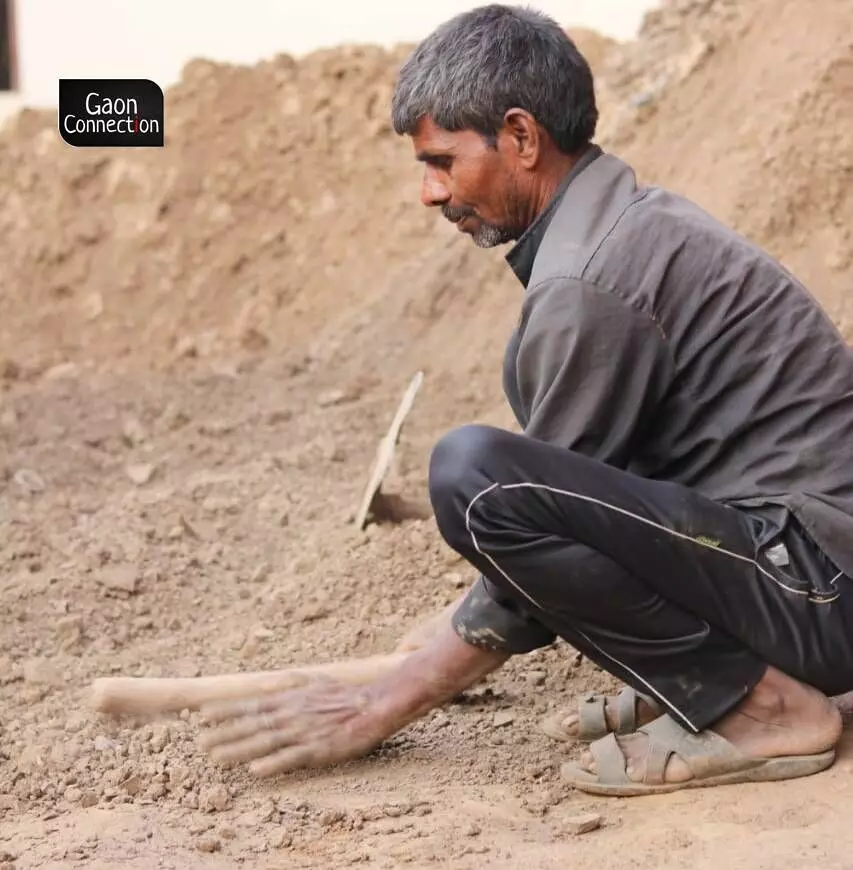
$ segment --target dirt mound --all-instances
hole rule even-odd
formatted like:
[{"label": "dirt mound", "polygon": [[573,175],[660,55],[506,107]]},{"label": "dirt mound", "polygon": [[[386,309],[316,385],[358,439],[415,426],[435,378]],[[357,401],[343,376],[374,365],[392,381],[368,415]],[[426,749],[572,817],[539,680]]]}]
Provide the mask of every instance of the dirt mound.
[{"label": "dirt mound", "polygon": [[[409,146],[392,133],[387,113],[395,74],[408,49],[353,48],[317,52],[300,61],[284,55],[250,68],[195,61],[186,66],[180,83],[166,92],[167,147],[161,151],[71,150],[58,139],[52,114],[26,112],[0,137],[0,177],[7,187],[0,250],[7,271],[0,299],[0,345],[22,370],[36,371],[71,360],[113,365],[161,365],[183,356],[212,355],[237,347],[250,351],[291,346],[337,316],[370,299],[397,269],[410,263],[436,236],[437,219],[417,207],[418,177]],[[576,36],[596,60],[604,57],[610,42],[583,30]]]},{"label": "dirt mound", "polygon": [[[650,868],[845,868],[850,758],[816,780],[705,795],[684,794],[640,804],[581,798],[560,784],[559,763],[574,748],[556,748],[534,726],[543,713],[611,680],[560,645],[516,660],[487,683],[398,736],[367,762],[263,785],[198,757],[194,716],[142,725],[98,719],[85,706],[89,680],[108,673],[185,675],[267,667],[387,650],[413,621],[452,600],[472,574],[442,543],[432,520],[370,526],[363,536],[349,526],[378,439],[413,371],[427,374],[401,443],[397,486],[422,497],[428,449],[446,426],[473,419],[509,422],[500,394],[500,358],[520,297],[499,251],[483,252],[417,203],[420,176],[407,143],[392,136],[386,116],[395,70],[407,51],[357,47],[239,67],[195,61],[167,96],[167,147],[159,151],[76,151],[58,141],[54,115],[24,112],[0,134],[0,176],[6,196],[0,222],[0,633],[0,869],[10,868],[351,866],[557,868]],[[807,281],[841,323],[849,321],[852,240],[850,3],[833,0],[671,0],[648,18],[639,41],[620,46],[581,31],[574,34],[600,72],[602,144],[631,160],[643,177],[684,191],[777,253]],[[564,819],[591,811],[604,816],[601,832],[569,841]]]},{"label": "dirt mound", "polygon": [[2,296],[3,346],[19,353],[24,367],[74,360],[157,365],[175,356],[211,353],[234,342],[250,349],[262,349],[271,337],[283,346],[295,335],[310,333],[333,310],[350,307],[382,271],[407,255],[426,224],[418,210],[398,208],[404,155],[388,124],[387,111],[393,72],[401,57],[375,48],[316,53],[299,64],[286,55],[249,69],[197,61],[187,65],[181,83],[167,92],[167,148],[146,153],[70,150],[56,135],[54,118],[26,113],[6,133],[0,146],[0,175],[9,186],[3,217],[3,259],[7,266]]},{"label": "dirt mound", "polygon": [[[53,115],[25,112],[0,137],[0,173],[7,204],[0,218],[0,256],[6,267],[0,299],[0,342],[8,371],[38,372],[68,362],[124,368],[169,365],[179,358],[265,351],[322,352],[323,345],[305,339],[330,328],[348,345],[355,323],[392,308],[381,327],[383,335],[396,332],[400,307],[428,316],[424,342],[403,341],[427,364],[436,348],[458,348],[474,361],[504,335],[515,292],[496,254],[479,253],[417,204],[418,174],[406,142],[394,136],[388,125],[388,103],[396,69],[409,49],[352,48],[314,53],[299,61],[285,55],[249,68],[196,61],[187,66],[181,82],[167,92],[167,146],[159,152],[71,150],[57,138]],[[851,266],[850,129],[840,108],[850,103],[849,5],[821,0],[805,14],[795,2],[690,2],[666,3],[648,16],[641,39],[624,47],[583,30],[571,32],[599,72],[602,144],[629,158],[646,178],[686,192],[791,263],[839,318]],[[488,282],[492,326],[482,312],[480,282]],[[456,327],[474,317],[478,321],[474,343]],[[794,47],[786,36],[807,25],[809,40]],[[449,305],[447,328],[432,322]]]}]

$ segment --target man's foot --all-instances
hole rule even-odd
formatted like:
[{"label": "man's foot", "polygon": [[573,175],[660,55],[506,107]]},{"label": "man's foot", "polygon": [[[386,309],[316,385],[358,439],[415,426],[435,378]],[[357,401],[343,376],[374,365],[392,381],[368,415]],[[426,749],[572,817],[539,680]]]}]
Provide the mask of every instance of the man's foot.
[{"label": "man's foot", "polygon": [[[840,739],[842,728],[841,714],[829,699],[817,690],[793,679],[773,668],[768,668],[763,678],[740,704],[709,729],[726,740],[746,757],[758,759],[777,758],[787,756],[815,756],[832,749]],[[625,773],[630,781],[641,783],[645,779],[650,737],[640,732],[615,738],[625,758]],[[673,753],[664,764],[663,777],[664,783],[684,783],[693,778],[694,774],[687,762]],[[598,771],[593,752],[585,752],[579,765],[582,769],[594,775]]]},{"label": "man's foot", "polygon": [[590,742],[612,732],[619,735],[629,734],[661,715],[662,710],[654,700],[638,693],[629,687],[625,687],[615,696],[591,694],[579,698],[576,711],[560,710],[541,721],[541,729],[554,740]]}]

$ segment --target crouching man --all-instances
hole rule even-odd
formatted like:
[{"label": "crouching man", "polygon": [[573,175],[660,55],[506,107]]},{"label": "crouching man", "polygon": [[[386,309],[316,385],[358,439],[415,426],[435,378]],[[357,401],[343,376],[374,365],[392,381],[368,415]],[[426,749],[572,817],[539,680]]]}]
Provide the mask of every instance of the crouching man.
[{"label": "crouching man", "polygon": [[853,689],[853,353],[805,288],[774,259],[687,200],[663,189],[639,185],[631,167],[593,143],[598,115],[590,67],[555,21],[530,10],[491,4],[450,19],[419,45],[400,71],[393,102],[394,129],[409,138],[423,169],[422,199],[482,248],[513,242],[506,259],[523,288],[518,323],[506,350],[502,382],[523,435],[472,424],[447,433],[433,449],[428,479],[440,533],[481,575],[444,629],[387,676],[364,688],[329,684],[211,708],[204,743],[216,758],[249,762],[258,775],[354,759],[518,655],[562,638],[627,685],[618,698],[586,700],[552,726],[591,744],[570,778],[579,789],[621,795],[809,775],[831,766],[841,731],[840,715],[826,696]]}]

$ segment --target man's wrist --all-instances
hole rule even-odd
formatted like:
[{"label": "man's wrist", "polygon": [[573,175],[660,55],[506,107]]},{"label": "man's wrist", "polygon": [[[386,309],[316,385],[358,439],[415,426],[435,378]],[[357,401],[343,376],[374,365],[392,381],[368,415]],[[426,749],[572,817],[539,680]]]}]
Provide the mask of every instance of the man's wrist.
[{"label": "man's wrist", "polygon": [[390,735],[435,707],[442,705],[498,668],[509,658],[509,654],[477,648],[461,639],[451,627],[422,648],[410,653],[398,669],[367,687],[368,699],[365,711],[377,728]]}]

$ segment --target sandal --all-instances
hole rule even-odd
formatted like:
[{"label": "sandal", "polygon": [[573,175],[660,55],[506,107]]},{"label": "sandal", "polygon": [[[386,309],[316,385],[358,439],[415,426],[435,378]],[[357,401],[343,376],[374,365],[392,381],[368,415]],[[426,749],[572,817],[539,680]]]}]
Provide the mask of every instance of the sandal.
[{"label": "sandal", "polygon": [[[597,774],[587,771],[577,764],[564,764],[561,770],[562,778],[570,785],[582,791],[598,795],[633,796],[737,783],[777,781],[816,774],[830,767],[835,759],[835,750],[808,756],[788,756],[772,758],[753,758],[745,755],[727,740],[709,729],[697,734],[690,733],[667,714],[636,730],[648,736],[649,742],[645,761],[646,771],[643,781],[636,783],[627,777],[625,756],[614,734],[610,734],[592,743],[589,747],[597,765]],[[666,765],[672,756],[677,756],[689,766],[694,778],[684,782],[665,782]]]},{"label": "sandal", "polygon": [[540,725],[541,730],[553,739],[568,742],[591,742],[612,733],[605,714],[605,706],[610,700],[611,709],[615,708],[616,734],[624,735],[637,731],[637,711],[638,701],[642,700],[654,710],[659,711],[660,707],[655,700],[648,696],[637,692],[632,687],[625,687],[614,697],[609,698],[605,695],[589,694],[582,697],[578,705],[577,734],[567,730],[563,723],[569,713],[564,711],[553,714],[544,719]]}]

